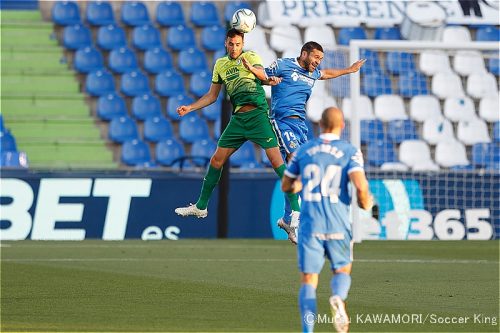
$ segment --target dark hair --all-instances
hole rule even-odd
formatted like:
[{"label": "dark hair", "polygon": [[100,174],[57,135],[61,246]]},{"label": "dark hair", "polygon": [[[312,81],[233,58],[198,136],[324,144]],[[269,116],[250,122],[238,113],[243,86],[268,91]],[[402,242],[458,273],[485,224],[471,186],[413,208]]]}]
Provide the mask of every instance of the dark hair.
[{"label": "dark hair", "polygon": [[233,28],[231,29],[229,29],[226,34],[226,39],[228,38],[232,38],[236,36],[240,36],[242,39],[243,41],[244,37],[244,33],[241,32]]},{"label": "dark hair", "polygon": [[302,46],[301,51],[301,55],[303,51],[306,51],[308,54],[314,50],[318,50],[322,52],[324,52],[322,46],[318,43],[313,41],[309,41]]}]

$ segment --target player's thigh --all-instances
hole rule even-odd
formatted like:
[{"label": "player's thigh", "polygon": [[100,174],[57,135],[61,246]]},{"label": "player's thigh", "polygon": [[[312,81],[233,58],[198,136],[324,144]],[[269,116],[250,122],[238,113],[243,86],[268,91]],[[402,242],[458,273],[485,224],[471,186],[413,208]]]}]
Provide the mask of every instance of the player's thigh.
[{"label": "player's thigh", "polygon": [[325,253],[322,241],[315,237],[309,236],[299,235],[299,241],[297,246],[298,260],[298,267],[301,273],[314,273],[319,274],[321,271],[325,261]]},{"label": "player's thigh", "polygon": [[240,118],[240,117],[233,115],[230,121],[224,130],[220,137],[218,141],[218,147],[227,148],[232,148],[237,149],[247,140],[246,138],[244,125]]},{"label": "player's thigh", "polygon": [[277,134],[279,145],[285,150],[287,154],[293,154],[297,150],[300,145],[304,144],[307,140],[307,133],[308,129],[303,120],[296,118],[287,118],[280,120],[272,120],[273,126]]},{"label": "player's thigh", "polygon": [[353,246],[352,237],[346,235],[344,239],[340,240],[331,240],[325,241],[325,247],[326,255],[330,262],[332,271],[345,266],[351,263],[353,258],[352,256]]},{"label": "player's thigh", "polygon": [[255,110],[247,113],[245,120],[246,138],[251,141],[255,143],[264,149],[278,147],[278,143],[276,135],[270,119],[267,113],[263,110]]}]

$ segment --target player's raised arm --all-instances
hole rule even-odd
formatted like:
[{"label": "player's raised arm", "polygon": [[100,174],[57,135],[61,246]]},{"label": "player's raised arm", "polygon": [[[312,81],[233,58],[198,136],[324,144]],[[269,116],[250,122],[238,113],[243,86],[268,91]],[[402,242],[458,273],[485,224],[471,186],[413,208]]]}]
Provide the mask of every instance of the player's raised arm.
[{"label": "player's raised arm", "polygon": [[322,69],[321,72],[322,76],[318,79],[323,80],[332,79],[343,75],[350,74],[357,72],[363,65],[366,61],[366,59],[361,59],[352,64],[351,66],[343,69]]},{"label": "player's raised arm", "polygon": [[200,109],[209,105],[216,101],[223,84],[213,83],[213,81],[208,92],[193,103],[188,105],[182,105],[177,108],[177,112],[181,117],[193,111]]},{"label": "player's raised arm", "polygon": [[374,202],[373,201],[373,197],[370,192],[368,182],[364,171],[360,170],[358,171],[354,171],[349,173],[350,180],[356,188],[357,192],[358,205],[362,208],[366,210],[370,210],[373,206]]}]

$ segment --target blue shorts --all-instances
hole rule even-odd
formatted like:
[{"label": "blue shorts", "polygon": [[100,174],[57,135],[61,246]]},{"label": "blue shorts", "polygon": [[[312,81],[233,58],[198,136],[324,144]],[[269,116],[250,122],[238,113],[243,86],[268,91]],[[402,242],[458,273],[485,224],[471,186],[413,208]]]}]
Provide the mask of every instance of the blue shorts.
[{"label": "blue shorts", "polygon": [[288,154],[291,154],[301,145],[308,141],[307,140],[308,128],[303,119],[297,118],[285,118],[280,120],[272,119],[272,123],[276,131],[280,148]]},{"label": "blue shorts", "polygon": [[297,249],[298,257],[298,267],[301,273],[314,273],[319,274],[323,267],[326,257],[330,262],[331,269],[335,270],[345,266],[352,262],[352,249],[353,245],[352,236],[349,232],[344,235],[344,239],[333,239],[325,240],[315,236],[304,235],[299,232]]}]

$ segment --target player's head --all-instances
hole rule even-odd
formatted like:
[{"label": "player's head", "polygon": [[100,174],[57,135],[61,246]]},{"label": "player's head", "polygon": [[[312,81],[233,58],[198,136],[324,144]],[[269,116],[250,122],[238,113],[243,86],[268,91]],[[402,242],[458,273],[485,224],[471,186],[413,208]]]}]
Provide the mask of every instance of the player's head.
[{"label": "player's head", "polygon": [[324,110],[321,117],[320,122],[320,126],[323,133],[332,133],[336,134],[340,136],[341,132],[345,126],[344,117],[342,112],[339,108],[335,107],[329,107]]},{"label": "player's head", "polygon": [[303,67],[310,72],[312,72],[318,67],[322,60],[324,56],[324,52],[322,46],[318,43],[313,41],[309,41],[303,45],[301,49],[301,53],[299,59],[299,64]]},{"label": "player's head", "polygon": [[240,32],[233,28],[233,29],[228,30],[226,34],[225,45],[226,50],[228,55],[233,59],[234,59],[238,58],[241,54],[243,49],[244,41],[244,33]]}]

